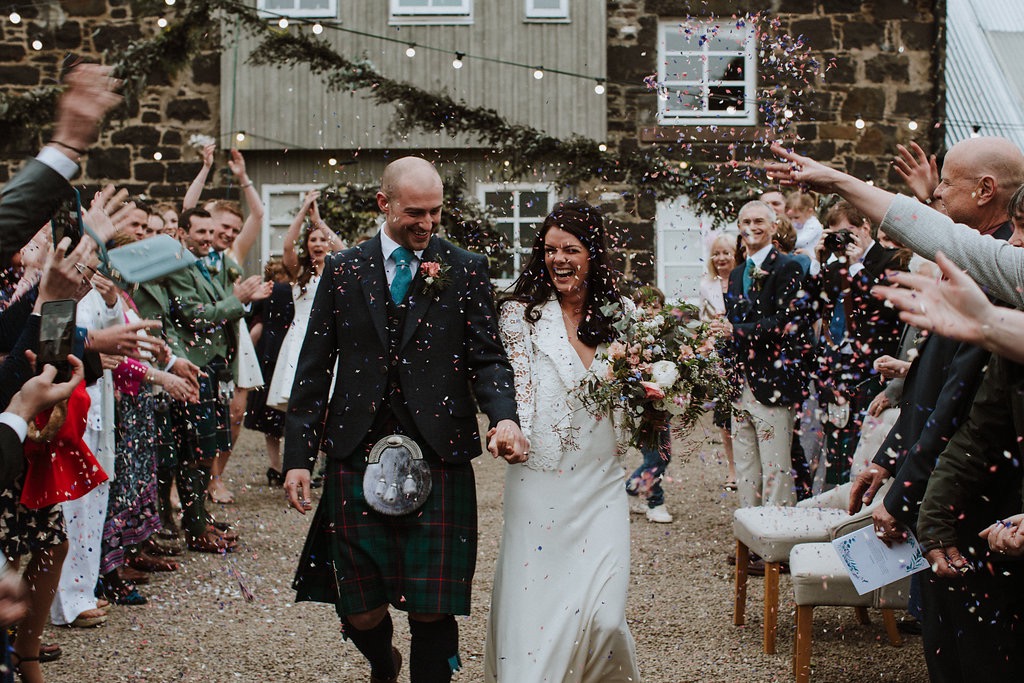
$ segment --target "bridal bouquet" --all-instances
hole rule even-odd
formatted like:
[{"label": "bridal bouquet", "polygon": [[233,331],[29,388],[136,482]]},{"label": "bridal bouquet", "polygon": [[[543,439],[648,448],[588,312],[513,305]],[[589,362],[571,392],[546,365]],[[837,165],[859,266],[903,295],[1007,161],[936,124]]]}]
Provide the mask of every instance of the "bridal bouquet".
[{"label": "bridal bouquet", "polygon": [[[615,323],[617,338],[598,354],[587,376],[575,391],[576,397],[591,414],[597,416],[619,413],[629,444],[638,448],[658,448],[660,432],[667,426],[680,435],[688,433],[705,410],[705,403],[713,398],[730,402],[734,389],[728,370],[716,347],[717,338],[712,334],[707,324],[697,319],[697,308],[686,304],[666,308],[656,314],[638,308]],[[601,310],[605,315],[614,315],[620,304],[613,304]]]}]

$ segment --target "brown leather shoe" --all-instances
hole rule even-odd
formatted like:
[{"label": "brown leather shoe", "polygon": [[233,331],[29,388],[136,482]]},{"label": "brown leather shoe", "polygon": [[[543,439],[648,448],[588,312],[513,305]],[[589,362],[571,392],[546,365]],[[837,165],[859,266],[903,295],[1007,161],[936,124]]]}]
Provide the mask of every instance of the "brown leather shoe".
[{"label": "brown leather shoe", "polygon": [[397,649],[393,647],[392,650],[394,664],[395,676],[391,678],[381,678],[371,675],[370,679],[370,683],[398,683],[398,676],[401,670],[402,660],[401,654]]}]

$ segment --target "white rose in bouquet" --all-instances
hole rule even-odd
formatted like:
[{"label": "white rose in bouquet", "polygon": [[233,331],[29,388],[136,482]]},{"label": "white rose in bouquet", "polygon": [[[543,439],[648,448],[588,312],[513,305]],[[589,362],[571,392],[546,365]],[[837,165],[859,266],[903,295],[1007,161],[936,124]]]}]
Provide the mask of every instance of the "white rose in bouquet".
[{"label": "white rose in bouquet", "polygon": [[680,374],[676,364],[670,361],[662,360],[652,364],[651,371],[651,376],[654,382],[658,384],[663,390],[669,390],[676,382],[679,378]]},{"label": "white rose in bouquet", "polygon": [[683,415],[688,407],[688,396],[678,395],[673,397],[667,397],[659,402],[658,408],[667,412],[673,416]]}]

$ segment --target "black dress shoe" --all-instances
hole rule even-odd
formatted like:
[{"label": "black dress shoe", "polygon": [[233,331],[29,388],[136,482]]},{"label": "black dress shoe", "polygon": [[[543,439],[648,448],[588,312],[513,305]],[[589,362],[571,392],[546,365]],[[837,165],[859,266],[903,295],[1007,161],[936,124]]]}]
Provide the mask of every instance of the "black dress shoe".
[{"label": "black dress shoe", "polygon": [[912,617],[908,617],[897,622],[897,629],[902,633],[908,635],[922,635],[922,625],[920,621]]}]

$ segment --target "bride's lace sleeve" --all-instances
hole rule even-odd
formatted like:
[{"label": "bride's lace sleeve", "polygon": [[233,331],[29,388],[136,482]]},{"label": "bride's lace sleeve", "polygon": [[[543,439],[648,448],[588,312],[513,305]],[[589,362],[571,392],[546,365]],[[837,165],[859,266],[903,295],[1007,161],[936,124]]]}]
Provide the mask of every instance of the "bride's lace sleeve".
[{"label": "bride's lace sleeve", "polygon": [[510,301],[502,306],[499,322],[500,334],[514,372],[516,396],[521,431],[529,439],[532,429],[534,402],[536,388],[533,382],[531,367],[532,363],[532,350],[530,346],[530,327],[524,316],[526,307],[522,302]]}]

